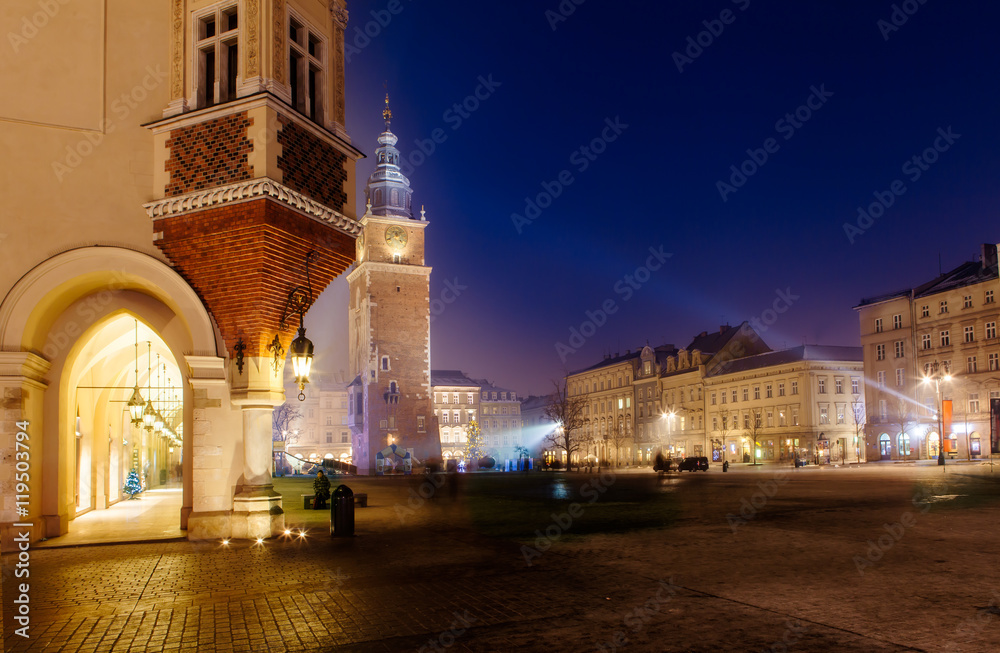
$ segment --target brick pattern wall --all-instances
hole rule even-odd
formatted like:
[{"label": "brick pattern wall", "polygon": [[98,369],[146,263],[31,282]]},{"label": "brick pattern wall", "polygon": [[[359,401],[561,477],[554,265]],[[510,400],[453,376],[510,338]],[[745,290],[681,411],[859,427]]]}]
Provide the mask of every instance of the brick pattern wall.
[{"label": "brick pattern wall", "polygon": [[246,111],[189,127],[172,131],[166,143],[170,153],[164,167],[170,178],[164,194],[169,197],[252,178],[252,171],[247,157],[254,147],[247,135],[248,128],[253,125],[253,119],[249,118]]},{"label": "brick pattern wall", "polygon": [[[238,338],[242,337],[246,345],[245,356],[268,356],[267,346],[280,328],[280,321],[289,292],[295,287],[306,285],[305,257],[311,251],[316,252],[309,265],[314,299],[335,278],[354,262],[354,239],[269,199],[261,199],[216,208],[157,221],[155,228],[164,232],[157,245],[198,293],[215,318],[230,353]],[[281,342],[286,351],[298,326],[297,319],[291,318],[281,332]]]},{"label": "brick pattern wall", "polygon": [[[396,444],[404,448],[412,448],[417,459],[440,458],[441,452],[437,424],[433,414],[429,372],[429,276],[378,271],[357,277],[350,288],[352,299],[360,287],[362,296],[368,290],[376,304],[372,335],[376,342],[378,354],[377,366],[383,355],[390,357],[390,370],[378,372],[378,382],[369,384],[369,401],[366,427],[369,437],[368,443],[358,442],[355,446],[355,464],[359,464],[358,451],[365,448],[373,471],[375,454],[386,446],[385,438],[390,432],[380,429],[380,422],[394,412],[397,428],[392,433]],[[392,381],[396,381],[401,394],[399,404],[391,412],[383,397]],[[417,432],[417,416],[424,416],[425,431]],[[357,344],[352,320],[349,341],[354,348]],[[362,346],[367,349],[367,338],[362,337]]]},{"label": "brick pattern wall", "polygon": [[346,156],[331,145],[324,142],[288,118],[279,115],[281,128],[278,134],[278,141],[282,148],[282,154],[278,159],[278,166],[281,170],[283,184],[337,211],[344,211],[347,203],[347,192],[345,186],[347,179]]}]

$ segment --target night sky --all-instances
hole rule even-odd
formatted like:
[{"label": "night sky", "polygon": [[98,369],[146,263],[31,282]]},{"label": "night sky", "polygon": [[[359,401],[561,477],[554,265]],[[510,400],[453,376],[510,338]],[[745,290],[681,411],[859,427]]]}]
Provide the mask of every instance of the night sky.
[{"label": "night sky", "polygon": [[[433,305],[432,368],[455,368],[526,394],[550,391],[554,379],[602,360],[602,355],[664,342],[684,347],[698,332],[764,316],[780,293],[792,295],[791,306],[761,334],[773,349],[807,343],[858,345],[856,303],[865,297],[918,285],[944,270],[978,256],[980,243],[1000,241],[992,222],[1000,214],[997,32],[1000,10],[996,3],[880,2],[799,3],[752,0],[644,2],[491,2],[354,0],[349,4],[348,129],[355,145],[370,156],[358,165],[358,202],[371,169],[387,80],[404,167],[414,189],[414,207],[427,206],[431,300],[441,299],[447,281],[461,288],[457,300]],[[346,369],[346,284],[340,279],[324,294],[316,308],[320,370]],[[581,344],[570,335],[606,305],[615,309]],[[434,153],[421,159],[415,141],[432,139],[438,128]],[[546,207],[526,214],[526,197]],[[559,341],[578,351],[556,351]]]}]

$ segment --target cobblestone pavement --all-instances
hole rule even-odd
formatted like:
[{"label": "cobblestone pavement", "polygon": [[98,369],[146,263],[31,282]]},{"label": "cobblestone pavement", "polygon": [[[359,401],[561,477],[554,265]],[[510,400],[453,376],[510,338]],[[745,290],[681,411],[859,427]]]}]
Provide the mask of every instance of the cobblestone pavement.
[{"label": "cobblestone pavement", "polygon": [[[760,474],[686,477],[680,487],[691,510],[673,528],[570,538],[526,566],[519,543],[482,535],[464,519],[460,503],[450,507],[424,506],[400,524],[398,507],[408,497],[406,488],[372,485],[369,508],[358,510],[358,537],[332,540],[320,528],[307,538],[281,538],[264,543],[168,542],[32,550],[29,639],[14,636],[12,579],[5,574],[3,592],[5,647],[14,651],[502,651],[892,651],[917,650],[1000,651],[1000,573],[996,572],[995,535],[1000,510],[994,501],[956,511],[924,514],[873,566],[860,575],[853,560],[911,505],[912,483],[877,477],[802,477],[782,487],[747,523],[733,530],[725,518],[759,487]],[[288,521],[322,522],[323,516],[290,513]],[[13,559],[5,554],[2,568],[9,573]]]}]

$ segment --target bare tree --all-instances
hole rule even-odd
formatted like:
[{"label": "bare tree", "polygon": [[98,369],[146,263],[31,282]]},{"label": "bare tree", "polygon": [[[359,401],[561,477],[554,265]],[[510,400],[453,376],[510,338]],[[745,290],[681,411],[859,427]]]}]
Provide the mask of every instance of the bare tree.
[{"label": "bare tree", "polygon": [[619,417],[618,421],[613,421],[609,428],[609,432],[606,439],[615,448],[615,467],[619,466],[620,462],[620,448],[626,444],[632,438],[623,422],[623,418]]},{"label": "bare tree", "polygon": [[726,440],[727,436],[730,431],[729,418],[729,413],[728,409],[723,409],[719,411],[720,427],[718,430],[720,434],[722,443],[723,461],[725,461],[726,455]]},{"label": "bare tree", "polygon": [[763,429],[762,416],[762,412],[759,408],[750,410],[750,416],[748,428],[746,430],[747,437],[751,440],[751,452],[753,464],[757,465],[757,449],[758,439],[761,437]]},{"label": "bare tree", "polygon": [[[889,423],[899,427],[899,435],[901,436],[918,423],[917,416],[909,399],[900,395],[891,404],[889,415]],[[897,449],[900,438],[897,437]]]},{"label": "bare tree", "polygon": [[854,395],[852,402],[852,415],[855,428],[856,456],[858,462],[861,461],[860,451],[863,440],[863,434],[866,424],[866,408],[864,402],[859,395]]},{"label": "bare tree", "polygon": [[283,441],[289,444],[294,443],[297,439],[297,435],[292,433],[291,424],[296,421],[302,418],[302,413],[299,407],[286,402],[274,408],[272,415],[272,424],[273,440],[278,441]]},{"label": "bare tree", "polygon": [[[302,412],[298,406],[286,402],[276,407],[275,407],[272,413],[272,440],[278,442],[283,442],[286,449],[289,444],[294,444],[298,439],[298,434],[294,433],[291,428],[291,424],[302,417]],[[279,467],[284,468],[285,464],[285,452],[282,451],[277,462]]]},{"label": "bare tree", "polygon": [[554,382],[555,392],[551,395],[549,404],[544,408],[545,417],[556,424],[556,428],[546,436],[546,441],[555,447],[563,449],[567,455],[567,469],[570,469],[573,455],[586,445],[586,437],[583,430],[585,401],[582,396],[570,396],[565,385],[561,388],[558,383]]}]

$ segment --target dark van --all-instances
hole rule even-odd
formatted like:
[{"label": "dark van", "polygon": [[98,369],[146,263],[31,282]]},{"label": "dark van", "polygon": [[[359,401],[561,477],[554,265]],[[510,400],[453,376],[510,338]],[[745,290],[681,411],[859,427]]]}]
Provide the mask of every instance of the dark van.
[{"label": "dark van", "polygon": [[709,467],[709,463],[707,457],[687,457],[682,461],[681,461],[678,467],[678,471],[695,471],[699,470],[707,472]]}]

